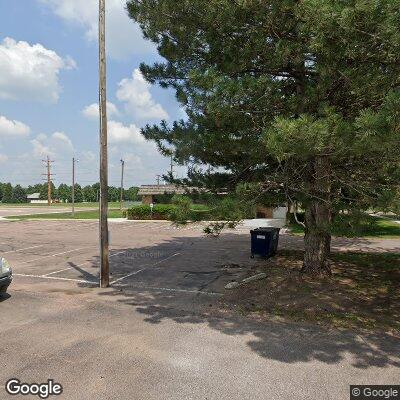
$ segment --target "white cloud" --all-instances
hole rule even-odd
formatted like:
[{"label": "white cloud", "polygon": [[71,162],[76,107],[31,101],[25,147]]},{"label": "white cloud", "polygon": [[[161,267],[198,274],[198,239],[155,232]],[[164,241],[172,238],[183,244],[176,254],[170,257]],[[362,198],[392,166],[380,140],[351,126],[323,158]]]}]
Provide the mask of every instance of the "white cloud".
[{"label": "white cloud", "polygon": [[4,154],[0,154],[0,164],[5,163],[8,161],[8,156]]},{"label": "white cloud", "polygon": [[47,139],[47,135],[43,133],[42,133],[38,135],[37,135],[36,139],[40,141],[43,141]]},{"label": "white cloud", "polygon": [[146,142],[146,141],[140,132],[140,128],[133,124],[126,126],[119,122],[113,121],[109,121],[108,126],[108,133],[110,144],[127,143],[142,144]]},{"label": "white cloud", "polygon": [[52,157],[63,156],[69,156],[74,152],[74,148],[71,140],[65,133],[61,132],[55,132],[49,137],[43,133],[38,135],[37,135],[35,139],[31,140],[31,142],[33,149],[33,155],[36,157],[43,157],[48,156]]},{"label": "white cloud", "polygon": [[54,157],[55,153],[49,149],[51,148],[49,147],[44,145],[41,141],[36,138],[36,139],[31,140],[31,143],[33,147],[33,155],[36,157],[40,157],[49,156]]},{"label": "white cloud", "polygon": [[[108,55],[117,60],[125,59],[134,54],[142,54],[156,53],[155,46],[148,41],[144,40],[139,26],[130,19],[125,8],[126,0],[106,0],[107,46]],[[85,35],[88,41],[93,42],[97,40],[98,32],[98,0],[37,0],[41,3],[48,6],[57,16],[68,22],[72,22],[81,26],[85,29]]]},{"label": "white cloud", "polygon": [[63,143],[72,149],[74,148],[72,142],[66,134],[62,132],[55,132],[54,134],[53,132],[52,138]]},{"label": "white cloud", "polygon": [[82,158],[84,162],[92,163],[96,160],[96,156],[94,152],[90,151],[82,151]]},{"label": "white cloud", "polygon": [[[30,132],[30,128],[28,126],[21,122],[14,120],[9,120],[5,117],[0,115],[0,137],[26,137],[28,136]],[[1,77],[0,75],[0,79],[1,81]]]},{"label": "white cloud", "polygon": [[149,90],[150,85],[144,78],[139,69],[135,69],[132,74],[132,79],[124,79],[118,84],[119,88],[116,95],[121,102],[125,102],[125,110],[139,120],[160,119],[168,119],[169,115],[160,104],[155,102]]},{"label": "white cloud", "polygon": [[56,52],[47,49],[40,44],[31,45],[23,40],[18,42],[11,38],[5,38],[0,45],[0,99],[23,100],[35,100],[54,103],[58,101],[61,90],[59,82],[59,74],[61,70],[76,68],[76,63],[69,57],[63,60]]},{"label": "white cloud", "polygon": [[[97,102],[86,107],[82,110],[82,114],[87,118],[89,119],[98,120],[99,118],[99,106]],[[109,102],[107,102],[107,111],[108,117],[111,117],[120,115],[118,108],[113,103]]]}]

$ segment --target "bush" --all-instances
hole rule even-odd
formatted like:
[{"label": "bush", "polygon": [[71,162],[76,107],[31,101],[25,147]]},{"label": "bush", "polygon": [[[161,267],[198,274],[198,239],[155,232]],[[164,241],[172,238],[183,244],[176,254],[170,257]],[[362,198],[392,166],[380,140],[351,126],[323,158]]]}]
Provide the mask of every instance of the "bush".
[{"label": "bush", "polygon": [[172,220],[173,221],[178,224],[185,224],[191,219],[192,215],[191,207],[192,203],[191,199],[185,196],[173,195],[172,201],[175,206],[170,215]]},{"label": "bush", "polygon": [[127,210],[126,215],[129,220],[147,220],[151,219],[160,220],[169,220],[173,211],[175,207],[174,205],[159,204],[155,204],[153,208],[153,213],[149,205],[139,205],[131,207]]},{"label": "bush", "polygon": [[207,207],[203,205],[192,205],[189,199],[177,198],[174,204],[155,204],[153,210],[153,214],[151,214],[151,209],[149,205],[137,205],[130,208],[124,212],[124,217],[126,217],[130,220],[148,220],[152,219],[159,220],[171,220],[177,223],[185,224],[189,221],[200,221],[212,219],[209,211]]}]

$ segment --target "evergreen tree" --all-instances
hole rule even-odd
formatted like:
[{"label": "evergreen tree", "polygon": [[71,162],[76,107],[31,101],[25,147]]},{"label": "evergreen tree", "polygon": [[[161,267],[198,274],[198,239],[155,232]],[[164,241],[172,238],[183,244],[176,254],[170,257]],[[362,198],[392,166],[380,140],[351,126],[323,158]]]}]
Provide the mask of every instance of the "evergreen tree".
[{"label": "evergreen tree", "polygon": [[125,195],[125,200],[130,201],[138,201],[138,194],[139,188],[137,187],[130,187],[127,191],[126,189],[124,193]]},{"label": "evergreen tree", "polygon": [[12,203],[12,199],[13,189],[11,183],[5,183],[7,184],[3,184],[3,191],[2,202],[5,203]]},{"label": "evergreen tree", "polygon": [[13,188],[12,193],[12,202],[15,203],[26,203],[27,201],[27,194],[25,190],[19,185],[17,185]]},{"label": "evergreen tree", "polygon": [[58,195],[59,199],[63,202],[67,202],[70,201],[71,195],[71,186],[70,186],[66,184],[60,184],[58,188]]},{"label": "evergreen tree", "polygon": [[109,186],[108,191],[108,197],[110,202],[116,202],[120,200],[120,189],[113,186]]},{"label": "evergreen tree", "polygon": [[170,126],[164,121],[158,126],[147,126],[143,131],[145,137],[154,141],[165,156],[172,155],[177,163],[190,165],[191,184],[232,189],[239,183],[254,183],[260,193],[271,190],[284,196],[288,203],[300,204],[305,210],[305,254],[303,271],[311,273],[329,273],[330,231],[332,215],[342,208],[367,209],[393,197],[399,185],[400,91],[400,8],[398,2],[390,0],[353,1],[321,0],[237,0],[189,0],[178,2],[174,0],[129,0],[127,6],[130,17],[139,23],[146,38],[154,42],[165,62],[141,66],[141,71],[149,82],[174,89],[188,116],[187,120],[176,121]]},{"label": "evergreen tree", "polygon": [[[75,203],[79,203],[83,202],[83,193],[82,188],[79,184],[75,184],[74,197]],[[72,201],[72,190],[71,192],[71,196],[70,201]]]},{"label": "evergreen tree", "polygon": [[[49,184],[45,183],[41,185],[37,185],[38,189],[39,189],[40,197],[41,200],[47,200],[48,198],[48,185]],[[51,182],[51,194],[52,200],[54,200],[58,198],[58,193],[56,188],[53,182]]]},{"label": "evergreen tree", "polygon": [[99,200],[100,192],[100,183],[96,183],[92,185],[92,187],[96,195],[96,202],[100,201]]},{"label": "evergreen tree", "polygon": [[84,201],[89,202],[96,202],[96,193],[92,186],[88,185],[89,186],[85,186],[82,191],[83,193],[83,195]]}]

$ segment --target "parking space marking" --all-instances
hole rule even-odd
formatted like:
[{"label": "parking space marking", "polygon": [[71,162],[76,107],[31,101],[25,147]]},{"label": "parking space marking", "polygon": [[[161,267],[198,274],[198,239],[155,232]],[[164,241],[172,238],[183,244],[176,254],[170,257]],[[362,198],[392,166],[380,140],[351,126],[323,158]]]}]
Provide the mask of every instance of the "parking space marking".
[{"label": "parking space marking", "polygon": [[53,280],[68,281],[81,283],[85,283],[94,285],[98,285],[98,283],[96,282],[89,281],[85,280],[81,280],[68,278],[51,277],[38,275],[34,275],[24,274],[15,273],[13,274],[14,276],[27,277],[41,279]]},{"label": "parking space marking", "polygon": [[[77,267],[81,267],[87,264],[89,264],[93,262],[91,261],[87,261],[83,263],[78,265],[69,267],[43,275],[41,276],[49,276],[53,275],[73,269]],[[126,253],[127,252],[131,250],[125,250],[110,255],[109,258],[114,257],[120,254]]]},{"label": "parking space marking", "polygon": [[142,269],[141,269],[137,271],[131,273],[127,275],[115,280],[110,283],[110,285],[114,284],[123,280],[129,277],[137,274],[149,268],[144,268]]},{"label": "parking space marking", "polygon": [[[25,248],[14,250],[9,251],[5,252],[2,252],[2,254],[7,254],[15,252],[19,252],[27,250],[37,248],[45,246],[43,245],[36,245],[38,246],[34,246],[26,248]],[[0,243],[3,244],[7,244],[5,243]]]},{"label": "parking space marking", "polygon": [[[46,277],[57,274],[74,268],[75,267],[68,267],[57,271],[51,272],[47,274],[41,275],[44,277]],[[76,267],[80,267],[90,262],[86,262],[84,263],[83,263],[79,265],[75,266]]]},{"label": "parking space marking", "polygon": [[25,264],[26,264],[42,260],[48,258],[55,257],[57,256],[66,254],[82,250],[89,248],[90,247],[83,247],[85,248],[80,248],[67,251],[50,255],[44,256],[36,259],[30,260],[20,263],[19,263],[20,265]]},{"label": "parking space marking", "polygon": [[142,268],[141,270],[133,272],[113,281],[110,283],[111,285],[121,281],[127,278],[137,274],[141,272],[150,268],[150,267],[154,267],[165,261],[174,257],[181,254],[182,253],[176,253],[157,262],[158,263],[152,264],[146,264],[142,266],[147,268]]}]

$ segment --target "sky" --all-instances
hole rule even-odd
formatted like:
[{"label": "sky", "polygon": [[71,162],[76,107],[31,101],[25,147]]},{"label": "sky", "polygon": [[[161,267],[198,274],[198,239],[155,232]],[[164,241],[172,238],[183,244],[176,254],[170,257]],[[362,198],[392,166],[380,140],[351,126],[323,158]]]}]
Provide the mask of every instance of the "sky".
[{"label": "sky", "polygon": [[[52,161],[53,180],[56,186],[62,183],[71,183],[72,157],[79,160],[77,166],[77,182],[84,186],[98,181],[99,124],[98,119],[98,0],[0,0],[0,182],[9,182],[25,186],[42,182],[46,168],[42,161],[49,156]],[[140,28],[128,17],[125,8],[125,0],[107,0],[106,22],[107,30],[107,75],[109,162],[109,185],[118,186],[120,181],[121,159],[125,160],[125,187],[156,183],[156,175],[165,174],[169,168],[170,161],[159,154],[154,143],[146,141],[139,130],[148,123],[156,124],[163,120],[171,122],[185,117],[184,112],[179,106],[172,91],[153,86],[145,81],[138,68],[141,62],[151,63],[161,60],[154,45],[143,39]],[[184,167],[176,167],[176,176],[184,176]]]}]

